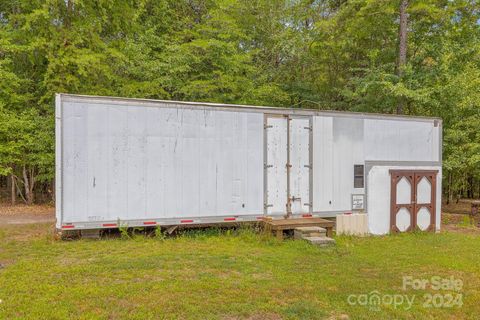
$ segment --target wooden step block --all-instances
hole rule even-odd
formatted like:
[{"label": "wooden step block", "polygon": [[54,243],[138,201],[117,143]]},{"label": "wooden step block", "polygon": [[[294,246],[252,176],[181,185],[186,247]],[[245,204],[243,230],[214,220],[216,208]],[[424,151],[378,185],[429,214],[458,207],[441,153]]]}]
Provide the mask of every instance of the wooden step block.
[{"label": "wooden step block", "polygon": [[335,240],[331,238],[325,237],[305,237],[302,239],[306,240],[315,245],[323,247],[335,245]]}]

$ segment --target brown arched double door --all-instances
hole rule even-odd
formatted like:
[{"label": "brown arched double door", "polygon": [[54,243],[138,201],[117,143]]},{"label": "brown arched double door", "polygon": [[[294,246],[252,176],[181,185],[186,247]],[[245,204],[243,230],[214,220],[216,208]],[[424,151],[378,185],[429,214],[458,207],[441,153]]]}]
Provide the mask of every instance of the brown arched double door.
[{"label": "brown arched double door", "polygon": [[390,222],[390,232],[406,232],[415,230],[430,231],[435,231],[436,219],[436,181],[438,170],[390,170],[391,180],[391,199]]}]

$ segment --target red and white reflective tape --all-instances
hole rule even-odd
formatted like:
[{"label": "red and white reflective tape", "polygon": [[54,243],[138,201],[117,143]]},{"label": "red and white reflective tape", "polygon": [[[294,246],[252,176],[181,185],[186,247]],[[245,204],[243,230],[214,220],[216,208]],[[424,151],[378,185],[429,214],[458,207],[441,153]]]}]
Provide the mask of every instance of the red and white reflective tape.
[{"label": "red and white reflective tape", "polygon": [[76,226],[72,225],[64,225],[60,228],[65,229],[72,229]]},{"label": "red and white reflective tape", "polygon": [[311,218],[312,216],[312,214],[303,214],[302,217],[305,218]]},{"label": "red and white reflective tape", "polygon": [[186,220],[180,220],[180,223],[193,223],[194,221],[195,220],[188,219]]},{"label": "red and white reflective tape", "polygon": [[154,221],[146,221],[142,223],[144,224],[142,225],[154,225],[158,224]]},{"label": "red and white reflective tape", "polygon": [[106,223],[101,225],[104,227],[117,227],[117,224],[115,223]]},{"label": "red and white reflective tape", "polygon": [[234,217],[230,217],[228,218],[224,218],[224,221],[234,221],[237,219]]}]

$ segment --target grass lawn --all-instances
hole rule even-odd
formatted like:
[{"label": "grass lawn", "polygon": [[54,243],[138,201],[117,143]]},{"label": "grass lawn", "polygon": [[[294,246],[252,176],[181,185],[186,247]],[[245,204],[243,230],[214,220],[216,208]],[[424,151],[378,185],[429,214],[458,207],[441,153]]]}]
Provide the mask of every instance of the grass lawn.
[{"label": "grass lawn", "polygon": [[[199,319],[464,319],[478,319],[480,312],[480,236],[472,234],[449,233],[435,234],[412,234],[382,237],[355,238],[339,237],[335,248],[318,248],[301,241],[288,240],[283,242],[245,230],[223,232],[217,231],[188,233],[178,237],[164,240],[139,236],[129,240],[121,239],[58,241],[53,239],[51,225],[12,226],[0,228],[0,297],[0,319],[22,318],[43,319],[55,318],[106,319],[186,318]],[[452,276],[463,281],[463,306],[450,308],[424,307],[424,293],[439,294],[457,293],[450,290],[436,291],[429,287],[424,290],[402,289],[402,275],[426,280],[436,275],[445,278]],[[394,294],[416,296],[411,309],[406,311],[407,303],[397,306],[381,304],[379,309],[347,302],[351,294],[368,294],[375,290],[382,296]]]}]

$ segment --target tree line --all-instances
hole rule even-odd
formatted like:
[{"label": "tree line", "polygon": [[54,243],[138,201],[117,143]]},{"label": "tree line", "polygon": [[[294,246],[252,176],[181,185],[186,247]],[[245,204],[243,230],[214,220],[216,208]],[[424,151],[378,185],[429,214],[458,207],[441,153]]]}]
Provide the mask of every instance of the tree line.
[{"label": "tree line", "polygon": [[9,0],[0,2],[0,177],[0,182],[8,192],[12,201],[34,202],[36,197],[54,198],[54,94],[58,92],[99,95],[215,102],[415,115],[442,117],[444,122],[444,192],[448,200],[460,197],[478,197],[480,192],[480,4],[474,0],[191,0]]}]

